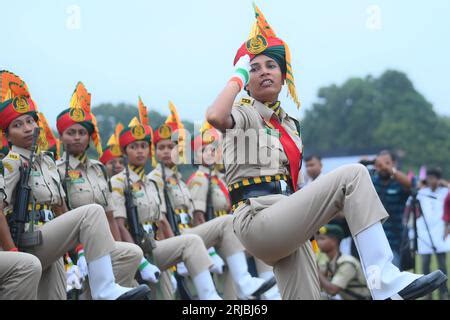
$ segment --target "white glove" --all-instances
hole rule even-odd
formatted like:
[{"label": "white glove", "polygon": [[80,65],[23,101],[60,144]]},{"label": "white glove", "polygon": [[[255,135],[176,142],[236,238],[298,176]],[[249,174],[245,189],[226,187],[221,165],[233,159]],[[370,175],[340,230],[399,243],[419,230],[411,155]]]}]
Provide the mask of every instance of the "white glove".
[{"label": "white glove", "polygon": [[189,275],[189,272],[186,267],[184,263],[185,262],[181,262],[177,264],[177,273],[182,276],[185,277]]},{"label": "white glove", "polygon": [[214,264],[209,268],[210,272],[218,274],[222,274],[223,272],[223,268],[225,264],[223,260],[217,253],[214,248],[215,247],[212,247],[208,249],[208,252]]},{"label": "white glove", "polygon": [[244,55],[239,59],[235,65],[235,69],[230,81],[235,81],[239,86],[241,91],[245,86],[246,86],[249,80],[251,67],[250,66],[250,59],[249,55]]},{"label": "white glove", "polygon": [[78,289],[78,290],[82,288],[82,278],[80,270],[78,266],[74,265],[73,264],[66,272],[66,285],[67,285],[66,289],[67,293],[73,289]]},{"label": "white glove", "polygon": [[77,264],[80,274],[83,279],[87,276],[88,276],[88,268],[86,259],[84,254],[84,250],[80,250],[78,253]]},{"label": "white glove", "polygon": [[140,274],[143,280],[148,281],[152,283],[156,283],[159,281],[159,277],[161,273],[160,269],[154,265],[150,263],[144,258],[143,257],[139,266]]}]

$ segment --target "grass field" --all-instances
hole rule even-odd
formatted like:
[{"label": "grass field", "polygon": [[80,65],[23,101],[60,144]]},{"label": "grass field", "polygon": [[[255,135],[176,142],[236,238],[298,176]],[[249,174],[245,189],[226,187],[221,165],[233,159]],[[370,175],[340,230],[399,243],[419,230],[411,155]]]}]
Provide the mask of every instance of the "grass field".
[{"label": "grass field", "polygon": [[[421,259],[420,255],[416,255],[416,271],[420,273],[422,273]],[[437,270],[437,261],[435,256],[433,255],[432,259],[431,260],[431,271]],[[446,258],[447,274],[449,274],[450,264],[450,253],[447,253]],[[438,290],[433,291],[433,300],[438,300]],[[450,280],[447,280],[447,288],[450,288]]]}]

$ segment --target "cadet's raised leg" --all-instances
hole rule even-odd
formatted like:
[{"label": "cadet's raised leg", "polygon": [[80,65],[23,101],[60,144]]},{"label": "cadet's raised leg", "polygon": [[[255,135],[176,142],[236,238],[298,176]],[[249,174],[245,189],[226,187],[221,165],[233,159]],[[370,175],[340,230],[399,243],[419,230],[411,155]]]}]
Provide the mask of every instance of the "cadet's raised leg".
[{"label": "cadet's raised leg", "polygon": [[116,249],[111,252],[111,258],[113,266],[114,275],[117,283],[123,286],[129,287],[133,287],[137,286],[137,282],[134,280],[136,272],[143,256],[142,250],[137,246],[131,243],[124,242],[120,242],[116,241]]},{"label": "cadet's raised leg", "polygon": [[[307,187],[279,201],[267,208],[260,211],[258,208],[264,208],[264,201],[270,201],[270,196],[256,199],[250,199],[250,205],[236,211],[235,229],[238,236],[249,251],[258,256],[265,262],[275,266],[274,270],[281,282],[279,284],[284,298],[295,299],[285,287],[290,284],[283,280],[283,276],[277,274],[280,270],[295,269],[301,268],[297,259],[289,256],[296,253],[297,249],[310,239],[318,229],[329,221],[338,213],[342,211],[346,218],[353,236],[356,236],[356,242],[366,254],[362,257],[364,267],[367,271],[372,266],[377,266],[381,272],[381,281],[385,283],[379,288],[372,292],[374,298],[382,299],[390,297],[420,276],[409,273],[402,273],[391,265],[389,256],[390,248],[387,242],[383,242],[384,232],[372,232],[370,237],[360,237],[373,225],[375,229],[378,223],[381,229],[380,221],[388,216],[375,191],[366,168],[361,165],[347,165],[317,179]],[[292,286],[309,286],[308,282],[301,281],[301,272],[293,281]],[[283,258],[283,266],[276,266]],[[364,265],[364,260],[370,261]],[[292,264],[285,262],[290,260]],[[251,225],[248,220],[252,219]]]},{"label": "cadet's raised leg", "polygon": [[[85,249],[86,259],[88,263],[90,288],[94,299],[106,299],[127,298],[125,294],[131,290],[118,285],[115,281],[110,254],[116,248],[102,207],[94,204],[80,207],[66,213],[61,217],[53,220],[43,225],[41,229],[44,245],[35,247],[30,251],[40,259],[44,270],[50,266],[51,262],[56,260],[79,243],[83,244]],[[54,283],[55,290],[58,288],[58,284]]]},{"label": "cadet's raised leg", "polygon": [[63,259],[60,258],[48,267],[42,272],[42,276],[39,283],[38,292],[38,300],[67,300],[66,283],[66,278]]},{"label": "cadet's raised leg", "polygon": [[244,251],[244,248],[236,236],[233,231],[233,215],[226,215],[218,217],[193,228],[186,229],[182,230],[184,234],[196,234],[202,238],[206,247],[214,247],[219,255],[226,260],[229,270],[238,290],[238,296],[243,299],[251,295],[266,282],[263,279],[252,277],[248,271],[248,267]]},{"label": "cadet's raised leg", "polygon": [[195,234],[201,237],[204,243],[207,248],[214,247],[219,255],[222,257],[228,257],[238,252],[244,251],[244,248],[233,232],[233,227],[232,225],[233,215],[226,215],[224,216],[218,217],[193,228],[187,228],[182,230],[183,234]]},{"label": "cadet's raised leg", "polygon": [[0,252],[0,300],[35,300],[37,297],[37,291],[42,269],[40,262],[35,256],[29,254],[18,252]]},{"label": "cadet's raised leg", "polygon": [[[261,260],[255,257],[253,257],[255,261],[255,264],[258,276],[259,277],[267,281],[274,277],[273,267],[270,266],[266,264]],[[281,298],[280,293],[278,287],[278,285],[275,285],[269,290],[263,294],[262,295],[262,299],[269,300],[280,300]]]},{"label": "cadet's raised leg", "polygon": [[[114,276],[118,284],[122,286],[129,287],[136,287],[138,284],[135,279],[135,274],[141,260],[143,256],[142,250],[137,246],[131,243],[116,241],[115,244],[115,249],[110,253],[111,257],[112,264]],[[91,300],[92,298],[89,286],[88,285],[79,300]]]},{"label": "cadet's raised leg", "polygon": [[220,299],[217,294],[213,281],[209,272],[209,268],[212,264],[203,242],[201,238],[194,234],[188,234],[170,238],[158,242],[156,247],[153,252],[155,263],[162,271],[180,262],[184,262],[192,278],[200,299],[202,300],[215,299]]}]

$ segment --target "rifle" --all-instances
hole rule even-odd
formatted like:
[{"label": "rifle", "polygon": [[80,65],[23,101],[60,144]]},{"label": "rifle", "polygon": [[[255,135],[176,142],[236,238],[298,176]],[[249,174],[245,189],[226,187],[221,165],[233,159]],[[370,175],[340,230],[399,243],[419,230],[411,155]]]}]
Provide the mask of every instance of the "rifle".
[{"label": "rifle", "polygon": [[141,224],[140,224],[137,210],[137,206],[134,204],[132,191],[130,181],[130,174],[128,164],[128,159],[126,155],[124,155],[125,175],[126,175],[124,193],[126,210],[129,229],[132,237],[135,243],[141,247],[143,251],[146,256],[151,256],[153,250],[156,246],[155,242],[154,237],[153,229],[151,227],[147,233]]},{"label": "rifle", "polygon": [[206,201],[207,205],[206,209],[205,220],[208,221],[212,220],[214,217],[214,210],[212,202],[212,190],[211,181],[212,169],[210,166],[209,170],[208,183],[208,188]]},{"label": "rifle", "polygon": [[[164,199],[166,206],[166,212],[167,218],[172,229],[176,237],[181,234],[178,227],[178,222],[175,215],[174,211],[169,198],[166,180],[165,169],[165,165],[160,162],[161,170],[162,168],[163,191]],[[175,271],[174,276],[176,280],[179,293],[182,300],[192,300],[192,296],[185,285],[184,278]]]},{"label": "rifle", "polygon": [[[20,177],[18,185],[16,189],[15,197],[15,201],[11,218],[9,222],[12,240],[13,240],[17,248],[24,247],[32,247],[42,243],[42,235],[40,230],[35,231],[33,230],[25,232],[25,223],[27,223],[29,219],[28,211],[28,207],[30,199],[31,189],[29,185],[29,180],[34,162],[37,149],[37,141],[39,134],[39,128],[34,128],[30,157],[27,166],[20,166]],[[35,220],[30,222],[34,224]]]},{"label": "rifle", "polygon": [[67,202],[67,206],[70,211],[72,209],[70,203],[70,198],[68,190],[68,185],[71,181],[71,179],[69,175],[69,161],[70,153],[69,155],[68,145],[66,145],[64,149],[65,149],[65,173],[64,178],[62,182],[63,189],[66,195]]}]

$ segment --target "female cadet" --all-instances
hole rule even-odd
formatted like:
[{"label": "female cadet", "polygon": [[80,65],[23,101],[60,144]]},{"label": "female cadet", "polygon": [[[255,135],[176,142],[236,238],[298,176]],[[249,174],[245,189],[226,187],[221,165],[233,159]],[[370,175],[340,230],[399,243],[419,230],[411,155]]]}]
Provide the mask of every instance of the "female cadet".
[{"label": "female cadet", "polygon": [[[206,122],[201,130],[199,135],[194,139],[192,148],[194,153],[195,163],[201,163],[195,173],[193,173],[186,183],[192,197],[194,209],[194,226],[219,216],[231,214],[231,203],[228,190],[223,175],[220,171],[220,166],[222,162],[221,150],[220,146],[222,138],[220,132],[213,128]],[[259,259],[255,258],[255,264],[257,271],[259,277],[268,280],[273,278],[273,274],[272,267],[265,264]],[[237,295],[233,291],[233,283],[228,280],[229,272],[226,272],[225,279],[224,295],[231,298]],[[262,299],[281,299],[277,286],[273,286],[272,288],[262,295]]]},{"label": "female cadet", "polygon": [[120,122],[116,126],[115,132],[113,133],[108,141],[107,146],[104,148],[103,153],[99,159],[100,162],[106,167],[109,178],[119,173],[124,169],[122,156],[118,139],[119,133],[123,130],[123,126]]},{"label": "female cadet", "polygon": [[[73,209],[89,204],[96,203],[104,208],[112,234],[116,242],[115,250],[111,254],[115,278],[119,284],[126,286],[135,286],[134,275],[143,259],[142,251],[137,245],[128,243],[122,242],[116,222],[113,216],[113,207],[109,181],[105,167],[99,161],[91,159],[87,156],[87,150],[92,139],[101,155],[101,144],[99,138],[99,134],[94,115],[90,112],[90,95],[86,90],[83,84],[79,81],[71,99],[70,107],[59,114],[56,122],[61,141],[64,146],[64,153],[57,163],[57,168],[64,183],[68,206]],[[78,246],[76,250],[78,254],[77,264],[80,268],[82,276],[86,275],[87,269],[82,246]]]},{"label": "female cadet", "polygon": [[[155,184],[146,177],[144,167],[149,157],[151,138],[151,129],[145,122],[143,124],[135,117],[126,129],[121,132],[119,139],[120,146],[124,155],[128,158],[129,180],[127,181],[126,169],[111,178],[114,206],[114,215],[117,220],[123,241],[134,242],[132,237],[126,226],[127,213],[125,203],[125,191],[130,185],[138,214],[140,223],[149,231],[156,223],[158,238],[155,242],[156,246],[152,251],[153,261],[159,269],[165,270],[178,263],[184,261],[190,273],[193,277],[193,281],[201,300],[212,300],[221,299],[217,292],[210,274],[209,268],[212,264],[206,249],[201,239],[195,235],[186,235],[174,237],[169,227],[165,215],[160,213],[165,212],[164,204],[160,202]],[[150,264],[147,260],[139,268],[143,277]]]},{"label": "female cadet", "polygon": [[3,213],[3,200],[5,200],[5,185],[3,175],[3,166],[0,161],[0,195],[3,199],[0,203],[0,300],[36,300],[38,286],[41,276],[42,269],[41,264],[38,258],[28,253],[19,252],[10,236],[9,229],[6,219]]},{"label": "female cadet", "polygon": [[[193,202],[189,191],[177,169],[178,156],[183,157],[182,153],[178,154],[174,140],[183,141],[182,125],[172,103],[170,104],[171,114],[165,123],[154,134],[156,157],[160,162],[148,176],[157,185],[161,199],[164,203],[164,184],[167,188],[170,204],[180,221],[178,227],[182,234],[195,234],[201,237],[207,248],[214,247],[220,257],[224,258],[227,264],[240,299],[254,299],[275,285],[274,277],[267,281],[256,277],[252,277],[248,270],[247,262],[243,247],[232,231],[232,223],[233,217],[229,215],[223,215],[190,229],[192,224],[191,217],[198,214],[194,210]],[[163,180],[164,173],[166,181]]]},{"label": "female cadet", "polygon": [[[371,285],[371,293],[374,299],[396,298],[401,299],[414,299],[440,286],[447,279],[442,273],[436,272],[426,276],[422,276],[400,271],[391,263],[392,253],[380,222],[388,216],[373,187],[367,170],[361,165],[344,166],[314,181],[311,185],[289,196],[284,195],[297,190],[302,151],[302,146],[297,121],[287,115],[280,105],[278,97],[284,82],[288,83],[288,90],[295,102],[299,104],[296,96],[289,51],[285,42],[277,38],[259,9],[255,6],[257,23],[251,38],[240,47],[235,58],[236,72],[207,111],[206,119],[213,126],[225,133],[223,146],[227,180],[234,209],[234,231],[248,251],[273,267],[283,299],[320,299],[317,268],[309,240],[319,228],[341,212],[346,217],[360,254],[366,277]],[[244,97],[233,107],[234,100],[243,88],[251,97]],[[252,141],[247,144],[238,139],[246,136]],[[243,159],[241,155],[257,155],[257,158]]]},{"label": "female cadet", "polygon": [[[12,147],[7,156],[2,160],[5,170],[5,181],[6,205],[5,212],[9,219],[13,212],[17,189],[23,167],[32,165],[29,183],[31,191],[29,209],[35,213],[33,222],[30,218],[26,227],[37,224],[35,232],[41,235],[41,240],[29,247],[19,246],[19,250],[24,250],[34,255],[40,260],[42,267],[42,275],[38,290],[38,298],[66,299],[66,282],[62,257],[67,251],[74,249],[77,244],[82,243],[85,249],[91,291],[94,299],[139,299],[146,298],[149,292],[148,287],[144,285],[134,289],[123,287],[116,283],[113,273],[110,253],[116,248],[102,208],[95,204],[84,206],[68,212],[64,201],[65,193],[61,186],[61,181],[53,158],[42,152],[37,153],[34,162],[29,164],[34,133],[38,127],[36,109],[35,105],[29,94],[26,84],[18,76],[3,70],[0,74],[0,126]],[[32,232],[27,227],[25,232]]]}]

